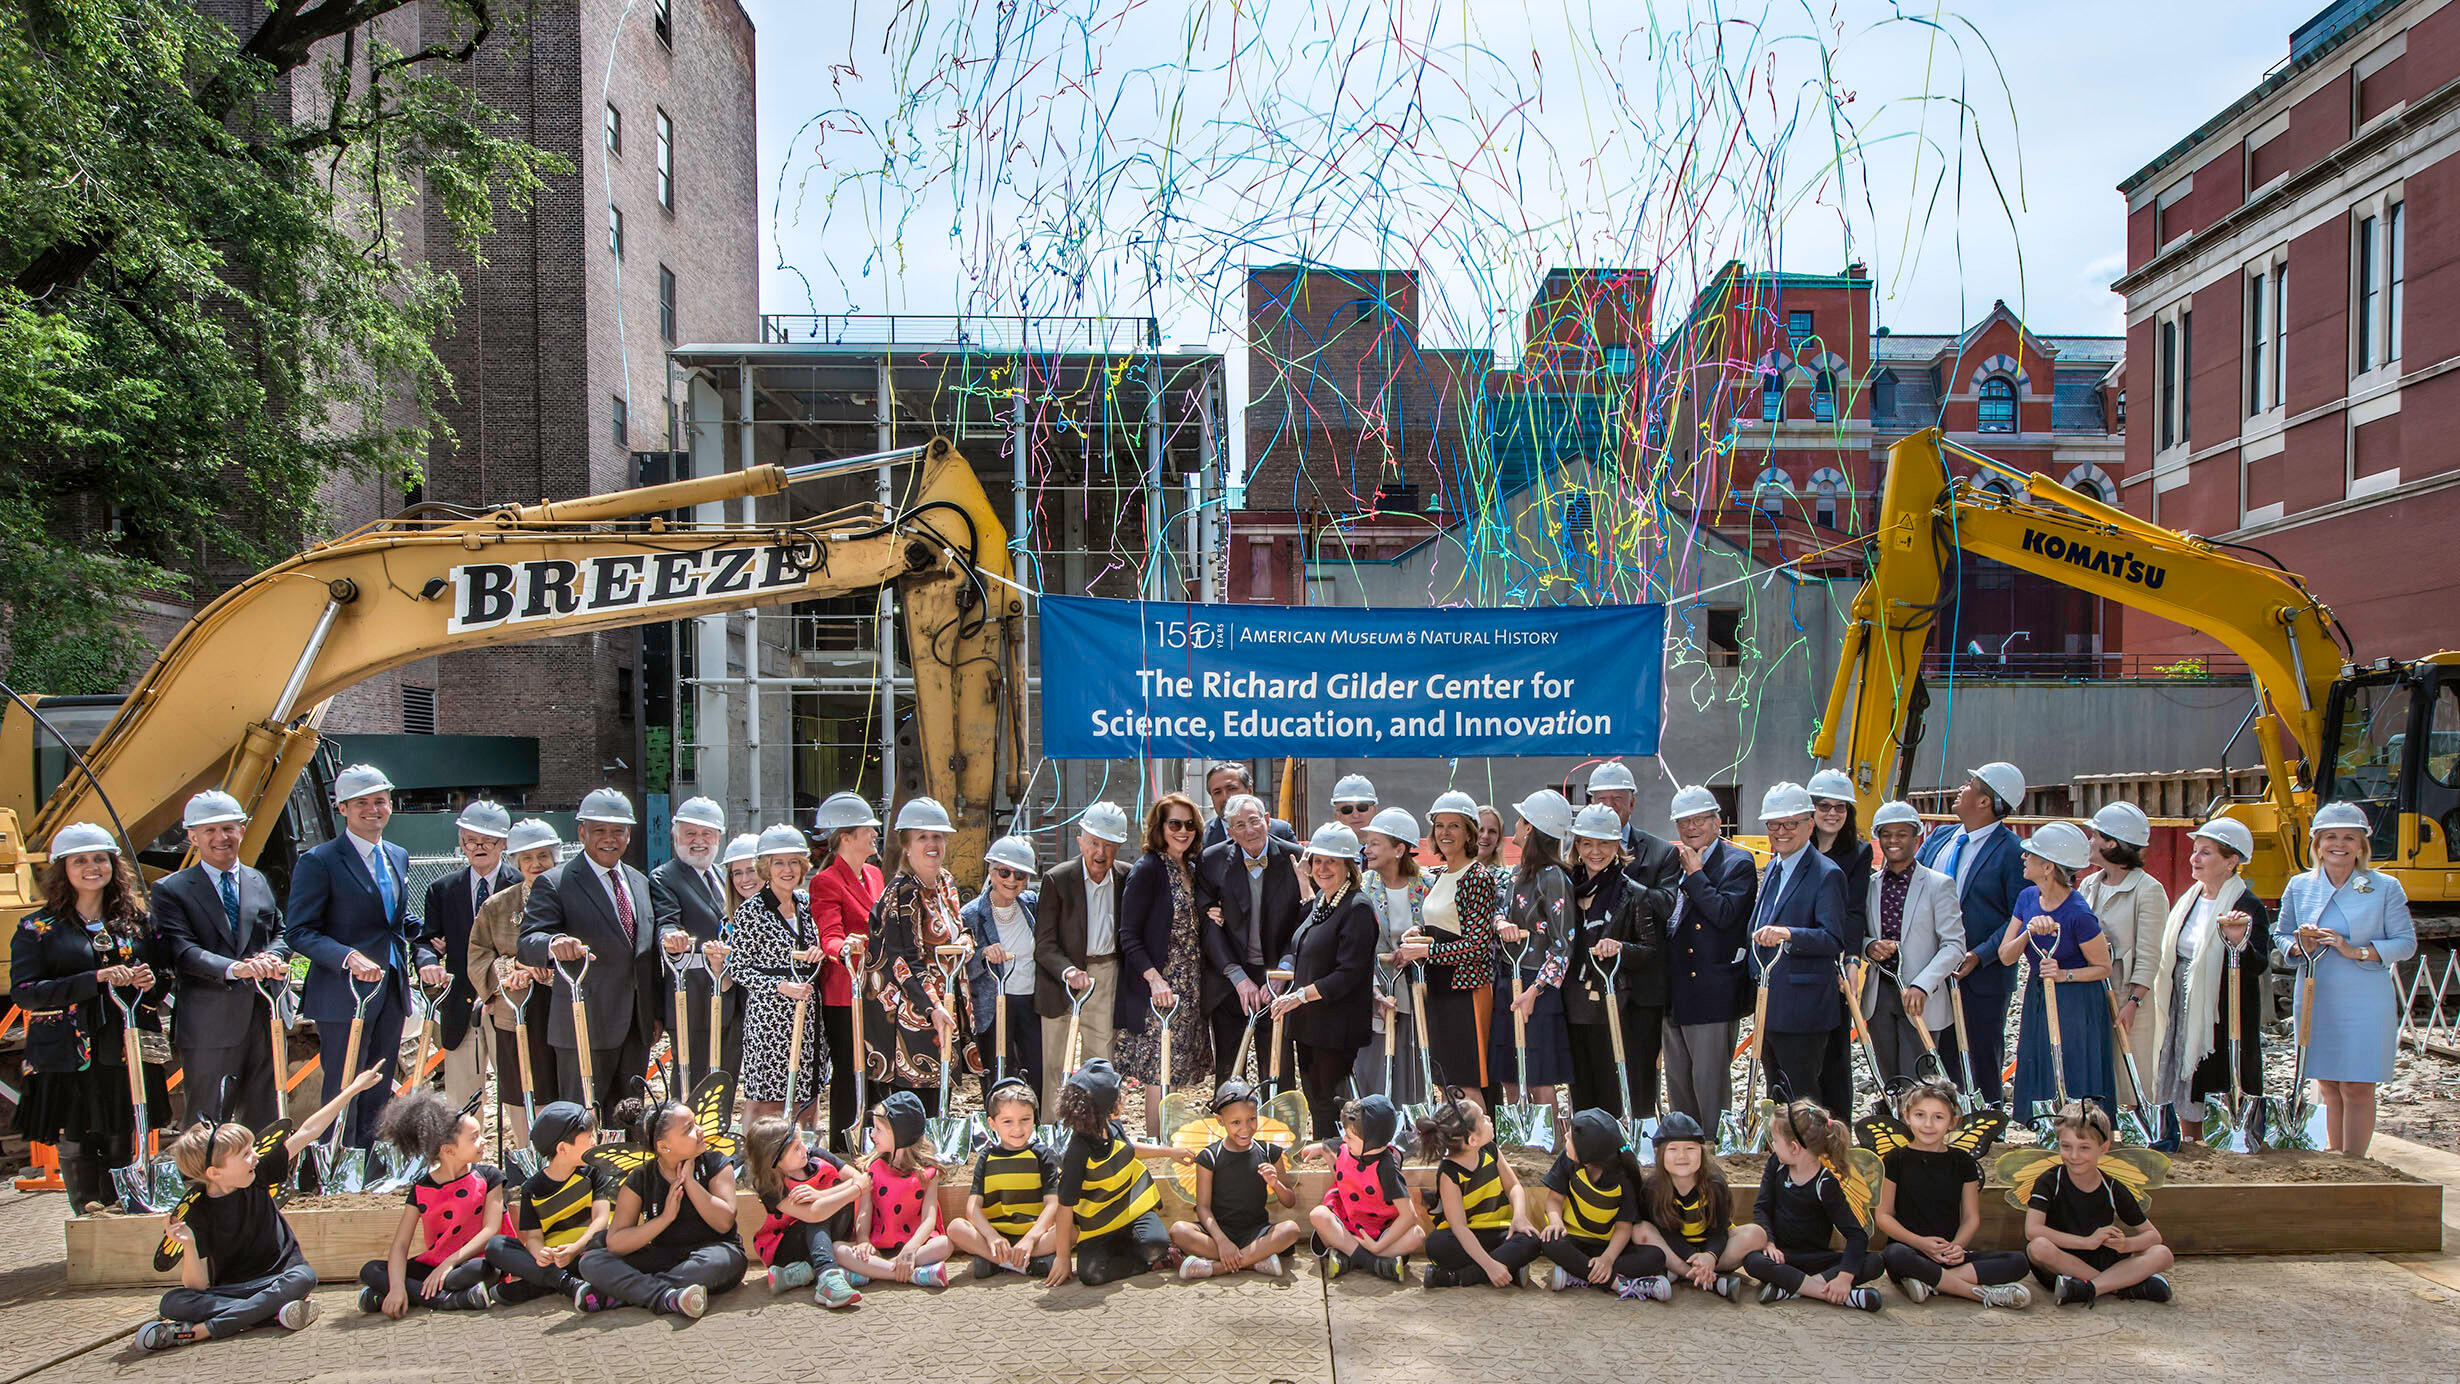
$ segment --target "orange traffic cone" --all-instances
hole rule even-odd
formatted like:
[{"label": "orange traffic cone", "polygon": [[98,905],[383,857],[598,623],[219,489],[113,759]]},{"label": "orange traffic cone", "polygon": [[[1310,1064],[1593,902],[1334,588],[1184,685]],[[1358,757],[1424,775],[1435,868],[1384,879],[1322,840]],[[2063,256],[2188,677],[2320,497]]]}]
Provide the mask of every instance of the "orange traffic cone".
[{"label": "orange traffic cone", "polygon": [[32,1175],[14,1179],[15,1190],[22,1192],[43,1191],[65,1191],[65,1186],[61,1176],[56,1147],[50,1144],[36,1142],[31,1144]]}]

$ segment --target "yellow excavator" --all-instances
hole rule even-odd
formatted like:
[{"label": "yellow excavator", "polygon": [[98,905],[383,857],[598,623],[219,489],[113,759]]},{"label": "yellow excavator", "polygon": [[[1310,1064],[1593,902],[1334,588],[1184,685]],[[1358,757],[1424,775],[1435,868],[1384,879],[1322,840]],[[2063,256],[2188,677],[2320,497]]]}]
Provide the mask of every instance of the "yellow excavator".
[{"label": "yellow excavator", "polygon": [[[976,870],[989,834],[1003,745],[1010,797],[1021,794],[1024,697],[1022,600],[1011,578],[1006,532],[964,457],[943,437],[920,446],[787,468],[772,465],[569,500],[382,521],[309,549],[228,589],[179,631],[126,698],[12,697],[0,713],[0,928],[36,906],[34,879],[53,831],[81,819],[115,830],[133,854],[176,823],[187,797],[210,786],[233,793],[251,814],[241,858],[255,862],[316,755],[323,704],[337,692],[389,669],[444,653],[870,590],[894,584],[907,635],[923,783],[956,822],[950,868]],[[794,485],[920,459],[910,496],[901,506],[855,505],[779,524],[700,523],[688,517],[695,506],[781,493]]]},{"label": "yellow excavator", "polygon": [[[2460,826],[2460,653],[2444,651],[2410,661],[2380,659],[2362,668],[2344,660],[2350,643],[2330,610],[2299,578],[2251,547],[2169,530],[2064,486],[1956,445],[1930,429],[1891,447],[1865,582],[1850,609],[1839,665],[1810,754],[1852,778],[1866,822],[1880,800],[1904,793],[1929,697],[1919,671],[1935,625],[1952,602],[1959,551],[1985,557],[2204,632],[2246,661],[2257,696],[2250,717],[2268,778],[2261,798],[2215,802],[2209,812],[2243,821],[2256,843],[2246,874],[2257,894],[2276,900],[2289,876],[2308,868],[2307,825],[2320,802],[2349,801],[2363,806],[2373,824],[2373,867],[2400,879],[2425,932],[2429,919],[2460,919],[2460,861],[2452,842]],[[1951,453],[2012,488],[2007,492],[1948,475],[1945,458]]]}]

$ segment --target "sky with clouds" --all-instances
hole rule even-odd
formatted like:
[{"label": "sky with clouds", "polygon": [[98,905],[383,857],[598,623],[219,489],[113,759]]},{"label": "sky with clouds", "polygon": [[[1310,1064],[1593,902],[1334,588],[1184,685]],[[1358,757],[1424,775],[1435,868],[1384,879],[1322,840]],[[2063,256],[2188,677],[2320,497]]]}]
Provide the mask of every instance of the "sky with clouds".
[{"label": "sky with clouds", "polygon": [[1504,348],[1537,274],[1551,264],[1643,264],[1659,273],[1661,320],[1724,258],[1832,273],[1850,256],[1871,266],[1879,322],[1904,332],[1957,330],[2003,298],[2043,333],[2116,333],[2125,208],[2114,185],[2234,100],[2285,59],[2289,34],[2322,0],[1967,0],[1954,8],[1857,0],[1669,0],[1620,4],[1597,0],[1063,0],[743,0],[757,27],[764,312],[1155,315],[1167,341],[1234,345],[1244,265],[1292,261],[1418,268],[1426,287],[1425,341]]}]

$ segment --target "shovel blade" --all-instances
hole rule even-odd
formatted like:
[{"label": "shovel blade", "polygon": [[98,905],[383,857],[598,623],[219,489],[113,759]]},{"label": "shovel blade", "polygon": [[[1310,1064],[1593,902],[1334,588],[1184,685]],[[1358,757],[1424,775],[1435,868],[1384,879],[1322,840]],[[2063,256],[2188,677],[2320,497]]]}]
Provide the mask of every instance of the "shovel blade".
[{"label": "shovel blade", "polygon": [[2149,1146],[2153,1141],[2153,1135],[2134,1108],[2122,1107],[2116,1112],[2115,1131],[2119,1143],[2140,1146]]},{"label": "shovel blade", "polygon": [[337,1151],[331,1160],[323,1190],[328,1193],[353,1194],[365,1192],[367,1183],[367,1154],[365,1150],[344,1148]]},{"label": "shovel blade", "polygon": [[2267,1103],[2271,1106],[2267,1123],[2268,1141],[2273,1148],[2306,1151],[2319,1150],[2328,1146],[2328,1133],[2321,1107],[2274,1100]]},{"label": "shovel blade", "polygon": [[1630,1120],[1624,1123],[1625,1138],[1637,1162],[1644,1166],[1654,1166],[1655,1136],[1659,1127],[1659,1120],[1655,1116],[1642,1119]]},{"label": "shovel blade", "polygon": [[970,1156],[972,1149],[972,1122],[963,1117],[935,1117],[926,1121],[926,1138],[932,1146],[938,1158],[945,1162],[963,1161]]},{"label": "shovel blade", "polygon": [[151,1170],[143,1165],[131,1165],[112,1170],[113,1184],[123,1211],[129,1214],[149,1214],[165,1209],[155,1201]]},{"label": "shovel blade", "polygon": [[540,1169],[541,1163],[534,1151],[526,1148],[515,1148],[507,1153],[506,1160],[512,1169],[524,1180],[535,1175]]},{"label": "shovel blade", "polygon": [[1557,1143],[1553,1112],[1551,1108],[1522,1103],[1500,1106],[1511,1131],[1508,1141],[1547,1154],[1556,1151]]}]

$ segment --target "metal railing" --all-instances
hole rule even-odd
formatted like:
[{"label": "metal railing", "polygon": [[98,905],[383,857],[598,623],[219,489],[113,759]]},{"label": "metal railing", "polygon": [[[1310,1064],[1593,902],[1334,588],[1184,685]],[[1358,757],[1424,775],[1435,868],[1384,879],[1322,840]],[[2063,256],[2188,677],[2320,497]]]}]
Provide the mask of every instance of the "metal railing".
[{"label": "metal railing", "polygon": [[[1953,673],[1959,679],[2085,681],[2133,679],[2153,681],[2208,682],[2247,678],[2250,672],[2244,660],[2232,654],[2182,655],[2082,651],[2078,652],[1963,653],[1953,659]],[[1935,650],[1925,653],[1922,670],[1926,678],[1941,679],[1949,673],[1950,660],[1944,652]]]},{"label": "metal railing", "polygon": [[1148,317],[1066,316],[976,316],[901,314],[763,314],[760,339],[766,343],[956,351],[1128,354],[1156,352],[1162,348],[1158,320]]},{"label": "metal railing", "polygon": [[[2460,948],[2442,952],[2439,975],[2432,956],[2423,952],[2406,964],[2408,971],[2399,1035],[2401,1041],[2422,1051],[2448,1058],[2460,1058]],[[2420,999],[2425,1001],[2422,1020],[2420,1016]]]}]

